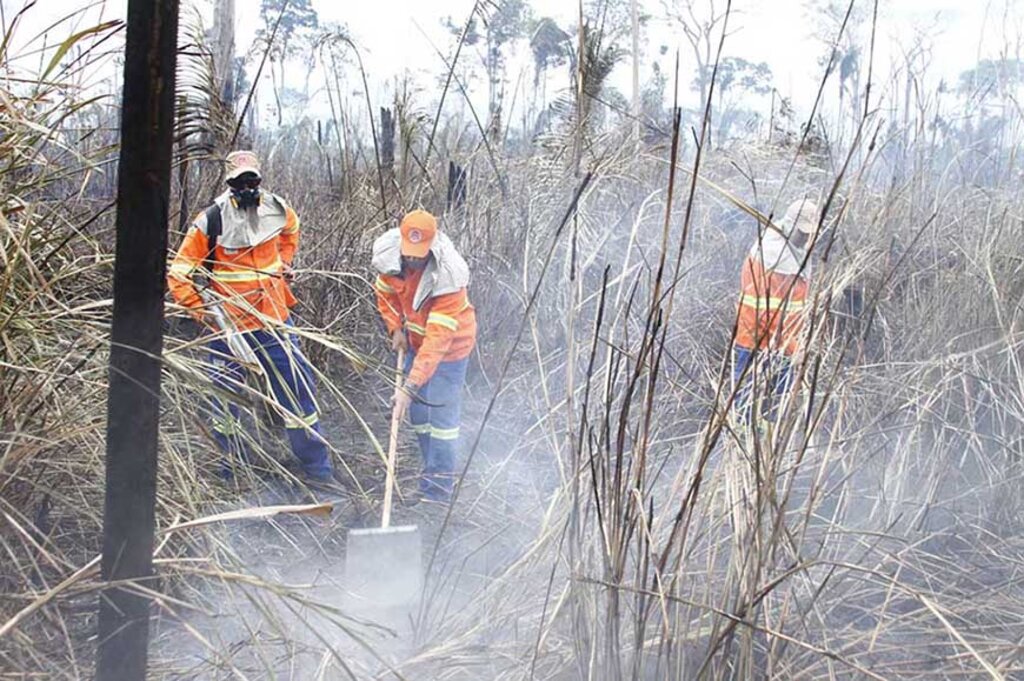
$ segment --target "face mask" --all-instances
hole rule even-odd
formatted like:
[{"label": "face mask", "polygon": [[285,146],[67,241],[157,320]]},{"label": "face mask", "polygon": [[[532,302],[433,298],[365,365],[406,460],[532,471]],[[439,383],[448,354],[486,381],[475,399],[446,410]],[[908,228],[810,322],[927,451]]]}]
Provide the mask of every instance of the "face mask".
[{"label": "face mask", "polygon": [[260,190],[257,188],[250,188],[236,189],[232,188],[231,193],[239,209],[257,208],[260,204]]},{"label": "face mask", "polygon": [[403,269],[410,271],[421,271],[425,269],[429,259],[428,257],[420,258],[414,258],[403,255],[402,260]]}]

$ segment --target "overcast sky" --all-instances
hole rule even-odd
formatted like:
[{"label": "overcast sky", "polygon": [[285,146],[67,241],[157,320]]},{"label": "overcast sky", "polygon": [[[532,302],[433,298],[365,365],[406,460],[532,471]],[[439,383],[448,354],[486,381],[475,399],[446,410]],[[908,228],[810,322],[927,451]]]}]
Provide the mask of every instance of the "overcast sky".
[{"label": "overcast sky", "polygon": [[[375,97],[387,98],[393,82],[404,73],[413,74],[427,99],[431,97],[443,65],[430,42],[447,54],[454,41],[439,21],[448,15],[461,25],[473,5],[473,0],[312,0],[321,20],[345,24],[360,47]],[[902,51],[910,46],[919,32],[928,35],[932,49],[931,86],[941,78],[951,81],[983,57],[994,57],[1008,50],[1012,54],[1021,32],[1022,2],[1018,0],[880,0],[875,73],[887,73]],[[727,39],[725,54],[768,63],[774,74],[776,87],[784,96],[791,96],[798,111],[810,107],[821,75],[817,60],[823,49],[805,0],[734,0],[733,34]],[[642,7],[651,18],[644,34],[642,80],[650,74],[650,62],[657,58],[670,74],[676,50],[680,50],[682,87],[689,85],[695,65],[681,32],[665,19],[663,0],[642,0]],[[40,0],[26,15],[21,37],[38,32],[55,19],[83,6],[93,8],[77,20],[82,27],[102,14],[105,18],[124,17],[124,0]],[[239,52],[245,50],[262,21],[259,14],[260,0],[237,0]],[[531,0],[535,16],[550,16],[567,28],[576,22],[577,0]],[[526,45],[510,59],[510,90],[520,81],[530,84],[532,63]],[[616,70],[611,83],[627,94],[631,86],[628,59]],[[25,0],[1,0],[7,23]],[[183,6],[194,5],[208,15],[213,0],[182,0]],[[872,0],[856,0],[870,13]],[[868,49],[868,35],[861,36],[865,53]],[[471,52],[462,58],[479,60],[479,56]],[[659,47],[668,47],[665,56],[659,56]]]},{"label": "overcast sky", "polygon": [[[375,2],[346,3],[322,0],[314,2],[323,17],[345,23],[371,54],[368,67],[385,75],[421,65],[433,52],[415,24],[433,32],[432,38],[443,39],[442,31],[438,30],[438,16],[466,17],[474,0],[379,0]],[[738,11],[731,22],[735,31],[726,44],[726,53],[769,63],[776,75],[781,90],[792,88],[799,93],[802,81],[815,79],[821,46],[813,35],[815,28],[808,16],[805,0],[737,0],[732,4]],[[991,10],[984,0],[881,0],[879,33],[876,50],[885,60],[903,44],[909,43],[918,29],[935,35],[935,64],[938,69],[952,76],[975,63],[987,12],[1001,21],[1005,2],[991,3]],[[689,57],[688,48],[680,31],[665,20],[662,0],[642,0],[642,7],[652,18],[647,30],[646,59],[652,58],[661,44],[669,47],[669,64],[676,48],[681,49],[682,71],[689,74],[695,65]],[[551,16],[564,25],[575,23],[577,3],[572,0],[531,0],[536,14]],[[999,49],[992,41],[1002,42],[999,27],[992,21],[987,32],[991,48]],[[857,1],[867,9],[871,6],[866,0]],[[628,80],[628,68],[622,67],[623,76]]]},{"label": "overcast sky", "polygon": [[[885,69],[913,40],[916,32],[923,31],[933,36],[934,76],[952,79],[977,62],[982,34],[986,34],[984,53],[997,53],[1009,41],[1015,41],[1019,20],[1002,21],[1008,4],[1011,10],[1021,3],[974,0],[880,0],[876,60]],[[345,23],[367,51],[366,64],[373,77],[387,77],[408,69],[440,69],[439,61],[417,24],[437,42],[448,47],[450,41],[439,26],[438,17],[450,15],[462,22],[472,7],[474,0],[381,0],[355,3],[321,0],[314,3],[324,18]],[[725,53],[770,64],[779,90],[800,100],[812,99],[821,76],[817,61],[823,46],[816,38],[805,0],[737,0],[732,4],[739,12],[731,19],[734,32],[727,41]],[[665,20],[662,0],[642,0],[644,11],[651,16],[642,49],[645,63],[657,57],[661,44],[670,48],[661,61],[666,69],[671,69],[677,47],[680,51],[681,76],[687,84],[695,66],[682,33]],[[536,16],[549,15],[565,26],[575,23],[577,3],[573,0],[531,0]],[[615,76],[615,84],[628,93],[631,69],[623,62]],[[871,2],[858,0],[868,10]]]}]

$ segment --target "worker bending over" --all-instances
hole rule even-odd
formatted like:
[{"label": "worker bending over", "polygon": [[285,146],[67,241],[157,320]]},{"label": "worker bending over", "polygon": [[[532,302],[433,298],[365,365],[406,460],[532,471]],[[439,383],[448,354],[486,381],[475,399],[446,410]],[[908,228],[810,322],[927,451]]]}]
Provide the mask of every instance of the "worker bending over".
[{"label": "worker bending over", "polygon": [[406,350],[405,380],[395,399],[399,419],[408,411],[424,460],[419,489],[426,500],[446,502],[451,498],[455,479],[455,461],[460,431],[462,394],[468,360],[476,340],[476,317],[467,295],[469,276],[468,266],[449,238],[438,230],[436,217],[425,211],[418,210],[405,215],[400,226],[384,233],[374,242],[372,264],[378,275],[375,282],[378,307],[395,351]]}]

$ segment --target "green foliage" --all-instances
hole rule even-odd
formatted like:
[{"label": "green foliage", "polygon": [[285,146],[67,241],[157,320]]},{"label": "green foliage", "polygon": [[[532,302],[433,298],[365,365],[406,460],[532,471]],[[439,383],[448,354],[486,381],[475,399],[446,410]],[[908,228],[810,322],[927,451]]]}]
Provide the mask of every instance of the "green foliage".
[{"label": "green foliage", "polygon": [[[595,29],[601,34],[602,41],[610,44],[631,43],[632,23],[631,0],[587,0],[584,4],[584,16],[590,17]],[[650,20],[650,15],[644,12],[641,7],[638,18],[641,32]]]},{"label": "green foliage", "polygon": [[625,58],[627,52],[616,44],[609,44],[603,45],[600,34],[590,29],[589,25],[585,27],[583,45],[584,49],[583,62],[583,91],[592,96],[598,96],[604,88],[605,83],[617,64]]},{"label": "green foliage", "polygon": [[457,39],[463,36],[463,32],[465,29],[465,36],[463,40],[463,44],[469,46],[474,46],[479,43],[481,36],[477,17],[475,14],[468,20],[468,28],[456,23],[451,16],[446,17],[442,23],[453,36]]},{"label": "green foliage", "polygon": [[319,17],[310,0],[261,0],[261,14],[264,24],[257,32],[257,40],[265,42],[270,40],[279,16],[281,17],[272,54],[275,58],[286,59],[294,55],[299,49],[302,41],[295,38],[309,38],[312,32],[319,27]]},{"label": "green foliage", "polygon": [[526,30],[532,14],[532,10],[525,0],[504,0],[500,2],[494,2],[481,5],[479,14],[484,24],[488,46],[492,50],[500,50],[507,44],[522,36]]},{"label": "green foliage", "polygon": [[549,17],[543,17],[533,23],[530,38],[530,45],[534,58],[536,73],[539,74],[549,68],[564,65],[568,60],[571,50],[571,36],[557,25],[555,21]]},{"label": "green foliage", "polygon": [[664,103],[665,93],[668,83],[668,77],[662,70],[658,62],[653,62],[651,66],[651,76],[644,86],[641,97],[642,112],[645,119],[654,120],[660,120],[664,111]]},{"label": "green foliage", "polygon": [[[725,57],[719,62],[716,79],[716,86],[720,93],[730,92],[738,92],[746,94],[762,95],[770,93],[772,88],[773,74],[766,62],[754,63],[739,57]],[[694,91],[700,91],[700,83],[703,77],[710,77],[710,71],[706,74],[701,73],[699,66],[691,87]],[[707,69],[713,69],[714,65],[709,65]]]},{"label": "green foliage", "polygon": [[46,80],[53,73],[69,50],[84,38],[118,29],[122,26],[122,22],[118,21],[109,21],[102,24],[83,30],[72,35],[61,43],[58,47],[45,70],[41,73],[40,80]]},{"label": "green foliage", "polygon": [[532,24],[532,10],[524,0],[505,0],[498,2],[482,3],[468,22],[468,28],[460,22],[456,22],[450,15],[441,22],[455,38],[462,37],[465,29],[464,45],[473,47],[485,41],[489,51],[499,51],[507,44],[522,36]]},{"label": "green foliage", "polygon": [[831,61],[838,70],[841,86],[851,78],[856,78],[861,62],[861,48],[859,44],[862,28],[866,26],[870,17],[868,9],[864,3],[856,3],[851,10],[849,0],[808,0],[804,5],[814,25],[814,37],[824,44],[824,49],[817,59],[818,66],[825,68]]},{"label": "green foliage", "polygon": [[960,74],[958,89],[962,94],[969,95],[977,93],[983,98],[995,93],[1004,94],[1012,91],[1024,82],[1024,61],[1017,59],[1005,58],[1001,59],[983,59],[975,67]]}]

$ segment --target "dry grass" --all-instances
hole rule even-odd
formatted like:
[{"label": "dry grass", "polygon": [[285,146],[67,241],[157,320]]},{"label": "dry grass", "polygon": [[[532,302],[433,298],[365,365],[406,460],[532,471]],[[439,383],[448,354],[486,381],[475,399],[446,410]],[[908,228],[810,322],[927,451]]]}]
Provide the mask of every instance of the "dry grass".
[{"label": "dry grass", "polygon": [[[910,138],[903,173],[895,182],[885,144],[859,147],[850,162],[797,154],[793,148],[749,144],[707,152],[690,192],[695,156],[683,139],[672,204],[667,206],[669,146],[634,148],[610,125],[588,131],[581,156],[587,184],[572,173],[577,135],[552,133],[526,152],[473,145],[457,120],[444,121],[427,177],[415,162],[425,154],[427,129],[412,120],[389,205],[444,209],[447,153],[470,171],[466,206],[445,212],[444,223],[470,261],[481,333],[467,394],[466,477],[453,511],[401,508],[399,519],[419,522],[431,543],[426,600],[413,616],[380,622],[347,599],[341,578],[345,529],[369,520],[380,497],[387,363],[368,283],[368,245],[393,216],[382,213],[378,173],[369,150],[339,146],[308,122],[251,140],[266,160],[267,176],[303,217],[298,323],[306,351],[319,371],[320,393],[336,461],[350,470],[350,489],[329,519],[286,516],[185,525],[191,520],[282,500],[260,477],[244,476],[231,488],[215,481],[217,458],[203,418],[211,389],[195,335],[177,319],[170,326],[165,358],[157,562],[161,578],[151,656],[153,678],[411,679],[722,678],[1012,678],[1023,673],[1020,522],[1024,411],[1021,336],[1020,196],[1010,181],[1014,158],[948,162],[949,143]],[[107,48],[103,32],[82,38],[83,57],[46,75],[51,84],[3,89],[0,248],[0,410],[3,420],[0,462],[0,676],[88,677],[97,579],[111,236],[111,102],[82,103],[73,84]],[[815,329],[798,372],[804,385],[768,438],[738,431],[725,416],[731,397],[727,356],[739,262],[756,226],[744,209],[768,213],[802,191],[834,188],[830,233],[815,262]],[[252,415],[262,467],[287,480],[287,448]],[[214,186],[200,152],[190,153],[193,210]],[[861,286],[863,309],[847,314],[852,284]],[[400,465],[408,481],[415,469],[414,446]],[[997,180],[978,187],[979,169]]]}]

